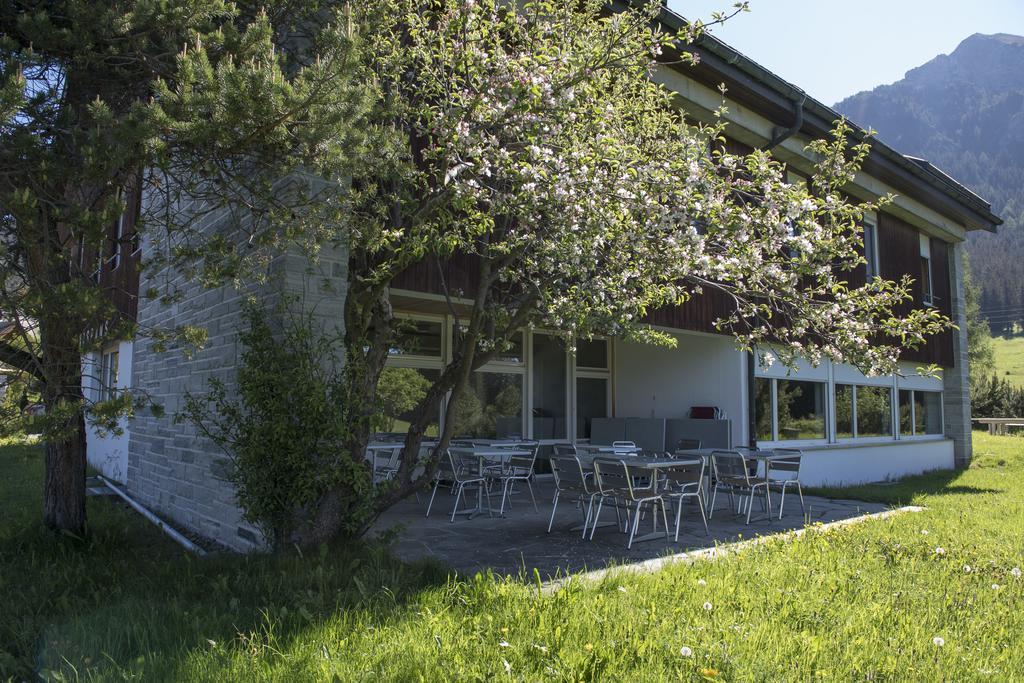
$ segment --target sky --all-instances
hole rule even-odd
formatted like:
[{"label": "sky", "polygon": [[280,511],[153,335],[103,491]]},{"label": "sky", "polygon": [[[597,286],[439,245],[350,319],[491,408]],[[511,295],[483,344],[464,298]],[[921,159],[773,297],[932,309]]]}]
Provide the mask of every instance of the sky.
[{"label": "sky", "polygon": [[[853,2],[837,0],[750,0],[750,12],[742,13],[711,31],[715,36],[827,105],[832,105],[849,95],[900,80],[908,69],[921,65],[938,55],[951,53],[961,41],[975,33],[1007,33],[1024,35],[1024,0],[857,0]],[[727,10],[735,0],[669,0],[669,6],[683,17],[708,19],[713,12]]]}]

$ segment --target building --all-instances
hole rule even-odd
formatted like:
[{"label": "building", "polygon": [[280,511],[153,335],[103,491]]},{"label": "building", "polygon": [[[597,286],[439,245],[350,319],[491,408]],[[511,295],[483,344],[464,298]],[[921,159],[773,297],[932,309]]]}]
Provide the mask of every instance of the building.
[{"label": "building", "polygon": [[[732,338],[714,333],[713,320],[726,311],[724,301],[710,292],[679,307],[654,312],[649,322],[677,336],[677,349],[642,347],[611,338],[580,343],[573,356],[556,335],[526,330],[514,348],[476,373],[471,384],[475,407],[456,431],[477,436],[523,435],[549,443],[580,438],[606,439],[621,434],[651,448],[670,448],[679,434],[698,429],[707,445],[727,447],[746,444],[799,446],[805,452],[805,484],[873,482],[934,469],[966,465],[971,459],[970,425],[961,254],[968,231],[995,229],[1000,223],[989,204],[923,160],[909,158],[878,142],[848,192],[865,200],[893,192],[897,200],[865,221],[867,267],[851,276],[861,281],[876,274],[894,280],[909,272],[916,279],[915,306],[936,306],[960,327],[932,338],[924,348],[904,353],[899,376],[869,378],[849,366],[827,363],[789,371],[777,364],[767,369],[735,349]],[[111,386],[142,390],[164,406],[165,415],[137,415],[118,439],[89,438],[90,461],[122,482],[139,501],[175,523],[240,551],[263,545],[258,533],[242,520],[225,476],[226,457],[187,426],[172,422],[186,391],[202,391],[211,375],[229,379],[236,360],[241,293],[227,287],[207,291],[173,273],[156,272],[146,278],[177,278],[185,297],[173,304],[135,299],[124,304],[145,328],[200,324],[210,331],[207,346],[192,357],[155,351],[149,339],[123,343],[86,359]],[[709,35],[698,44],[699,67],[663,68],[655,76],[675,92],[691,116],[709,118],[721,102],[718,83],[728,84],[729,147],[738,153],[766,147],[798,177],[811,171],[806,142],[827,135],[838,114]],[[414,330],[393,352],[384,380],[413,373],[429,378],[438,374],[450,352],[453,329],[433,265],[407,269],[393,284],[392,306],[414,323]],[[310,274],[310,265],[289,254],[272,264],[274,288],[318,297],[317,315],[340,320],[347,266],[342,254],[328,254]],[[445,265],[448,282],[457,288],[467,276],[456,259]],[[933,362],[944,369],[940,378],[919,376],[916,367]],[[713,408],[717,419],[688,421],[693,408]],[[662,20],[671,25],[682,21],[666,9]]]}]

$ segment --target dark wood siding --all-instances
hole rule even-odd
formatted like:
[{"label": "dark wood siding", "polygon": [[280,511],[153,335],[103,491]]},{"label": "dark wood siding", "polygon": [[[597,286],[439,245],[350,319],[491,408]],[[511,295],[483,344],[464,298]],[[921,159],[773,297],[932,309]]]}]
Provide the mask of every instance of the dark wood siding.
[{"label": "dark wood siding", "polygon": [[[137,243],[137,224],[140,215],[141,201],[141,193],[134,188],[129,190],[125,213],[119,235],[117,223],[111,225],[108,232],[108,240],[101,255],[99,278],[99,283],[113,303],[119,314],[132,321],[136,320],[138,309],[140,253],[135,250]],[[112,258],[116,252],[120,254],[116,264]]]},{"label": "dark wood siding", "polygon": [[[898,280],[907,274],[914,278],[912,288],[913,300],[905,303],[896,310],[898,314],[905,315],[915,308],[923,306],[923,286],[921,278],[920,232],[912,226],[886,212],[879,212],[878,219],[879,260],[881,275],[887,279]],[[933,291],[939,310],[949,316],[951,311],[951,286],[948,260],[950,249],[945,242],[932,237],[931,248]],[[945,332],[929,339],[926,344],[917,349],[906,349],[902,355],[903,360],[924,363],[933,363],[946,367],[953,367],[952,333]]]}]

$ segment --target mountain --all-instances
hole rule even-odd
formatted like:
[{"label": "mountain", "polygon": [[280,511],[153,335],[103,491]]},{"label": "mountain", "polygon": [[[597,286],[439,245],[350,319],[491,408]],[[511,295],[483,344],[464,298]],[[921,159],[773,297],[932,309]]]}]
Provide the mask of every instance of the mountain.
[{"label": "mountain", "polygon": [[1006,34],[974,34],[963,41],[950,55],[941,55],[906,73],[902,80],[853,95],[834,106],[856,124],[877,130],[879,138],[904,154],[927,159],[992,203],[994,212],[1006,221],[997,234],[971,234],[968,245],[974,277],[982,290],[982,308],[996,334],[1024,324],[1024,37]]}]

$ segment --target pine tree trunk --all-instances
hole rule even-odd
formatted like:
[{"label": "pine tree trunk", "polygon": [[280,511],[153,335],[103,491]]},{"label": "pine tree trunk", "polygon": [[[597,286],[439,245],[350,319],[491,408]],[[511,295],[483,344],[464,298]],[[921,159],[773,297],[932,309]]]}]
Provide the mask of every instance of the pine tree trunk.
[{"label": "pine tree trunk", "polygon": [[40,333],[42,368],[46,378],[43,388],[43,402],[47,417],[47,427],[45,435],[45,470],[43,512],[45,525],[53,530],[70,532],[79,535],[86,531],[86,438],[80,350],[81,335],[76,326],[59,317],[48,317],[40,321]]},{"label": "pine tree trunk", "polygon": [[44,523],[49,529],[83,535],[86,523],[86,458],[84,417],[79,411],[75,425],[69,425],[65,438],[47,440],[45,447],[45,475],[43,509]]}]

